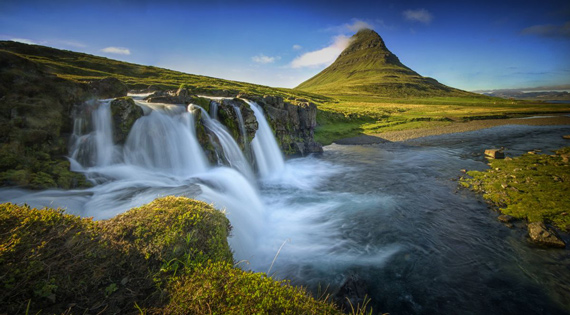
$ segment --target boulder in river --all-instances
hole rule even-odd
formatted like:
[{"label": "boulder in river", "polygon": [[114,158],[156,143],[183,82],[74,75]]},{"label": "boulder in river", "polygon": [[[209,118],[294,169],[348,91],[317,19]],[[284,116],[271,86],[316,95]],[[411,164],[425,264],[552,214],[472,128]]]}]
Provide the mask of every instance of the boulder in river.
[{"label": "boulder in river", "polygon": [[564,241],[558,236],[554,230],[548,227],[542,222],[535,222],[528,224],[528,230],[530,238],[533,242],[544,246],[551,247],[564,248],[566,245]]},{"label": "boulder in river", "polygon": [[487,158],[498,159],[504,159],[505,157],[504,151],[501,149],[486,149],[484,153]]}]

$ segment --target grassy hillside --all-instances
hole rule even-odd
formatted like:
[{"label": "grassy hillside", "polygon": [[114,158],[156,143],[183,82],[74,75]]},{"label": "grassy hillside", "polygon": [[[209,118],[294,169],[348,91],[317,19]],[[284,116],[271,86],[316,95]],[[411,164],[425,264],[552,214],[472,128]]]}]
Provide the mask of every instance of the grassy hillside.
[{"label": "grassy hillside", "polygon": [[36,45],[31,45],[9,41],[0,41],[0,50],[18,55],[34,62],[43,67],[49,72],[61,78],[81,82],[110,77],[114,77],[126,83],[130,89],[145,89],[151,85],[164,89],[176,89],[183,84],[191,88],[194,93],[207,93],[215,91],[225,90],[236,93],[241,92],[265,95],[263,94],[279,95],[285,97],[307,98],[316,102],[328,100],[330,98],[311,93],[283,88],[277,88],[241,82],[190,74],[151,66],[147,66],[119,61],[97,56]]},{"label": "grassy hillside", "polygon": [[402,64],[396,55],[389,51],[381,37],[374,31],[367,29],[361,30],[352,37],[352,42],[330,66],[315,76],[300,84],[296,89],[327,95],[393,97],[403,98],[412,97],[457,96],[473,96],[473,94],[446,86],[431,78],[424,77]]}]

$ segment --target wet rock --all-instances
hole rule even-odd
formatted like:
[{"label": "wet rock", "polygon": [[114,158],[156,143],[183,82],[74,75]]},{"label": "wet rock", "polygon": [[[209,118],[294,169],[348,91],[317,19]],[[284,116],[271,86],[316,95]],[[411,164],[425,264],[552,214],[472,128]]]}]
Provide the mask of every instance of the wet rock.
[{"label": "wet rock", "polygon": [[355,275],[351,275],[347,277],[337,293],[334,295],[334,299],[337,305],[339,305],[342,310],[349,312],[353,309],[357,309],[358,305],[362,306],[364,304],[367,293],[367,283]]},{"label": "wet rock", "polygon": [[503,214],[499,215],[497,219],[501,222],[506,223],[514,222],[515,218],[509,215],[508,215]]},{"label": "wet rock", "polygon": [[108,98],[123,97],[127,95],[128,91],[128,86],[121,81],[115,78],[110,77],[99,80],[96,80],[89,82],[89,87],[91,92],[98,98]]},{"label": "wet rock", "polygon": [[529,224],[528,225],[528,232],[530,237],[533,242],[541,245],[549,247],[564,248],[566,245],[564,241],[560,238],[552,228],[547,227],[544,223],[540,222],[534,222]]},{"label": "wet rock", "polygon": [[176,90],[162,91],[157,91],[145,98],[146,102],[155,103],[176,104],[187,105],[191,103],[193,98],[189,91],[186,89],[180,89]]},{"label": "wet rock", "polygon": [[118,144],[122,144],[125,142],[130,131],[137,119],[143,116],[143,109],[134,103],[133,99],[129,98],[120,98],[112,101],[110,105],[112,118],[113,122],[113,138],[114,142]]},{"label": "wet rock", "polygon": [[498,159],[503,159],[505,158],[504,151],[501,149],[486,149],[484,153],[487,158]]}]

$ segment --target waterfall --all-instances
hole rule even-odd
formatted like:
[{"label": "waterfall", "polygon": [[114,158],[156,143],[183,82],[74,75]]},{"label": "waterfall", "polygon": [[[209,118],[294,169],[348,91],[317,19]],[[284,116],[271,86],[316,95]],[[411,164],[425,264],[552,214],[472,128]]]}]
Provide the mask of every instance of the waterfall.
[{"label": "waterfall", "polygon": [[97,102],[96,107],[92,112],[91,121],[94,129],[87,134],[82,134],[83,128],[85,124],[85,119],[81,117],[76,118],[74,122],[73,134],[71,139],[73,144],[70,151],[70,157],[75,160],[84,167],[95,166],[105,166],[110,165],[120,160],[120,148],[115,145],[113,141],[113,126],[111,117],[110,104],[111,100],[102,100]]},{"label": "waterfall", "polygon": [[[233,138],[226,129],[219,121],[212,119],[204,109],[200,108],[202,112],[202,119],[206,128],[216,136],[222,148],[224,157],[227,163],[233,168],[237,170],[252,182],[254,182],[255,178],[247,160]],[[191,110],[190,106],[188,110]]]},{"label": "waterfall", "polygon": [[245,124],[243,118],[243,116],[239,107],[240,106],[233,105],[233,108],[238,119],[238,125],[241,137],[244,150],[244,155],[249,159],[251,158],[250,149],[248,145],[247,144],[247,136],[245,128]]},{"label": "waterfall", "polygon": [[217,120],[218,118],[218,109],[219,105],[218,102],[214,101],[211,101],[210,104],[210,114],[211,118]]},{"label": "waterfall", "polygon": [[124,151],[125,162],[131,164],[179,176],[189,176],[208,170],[208,164],[205,156],[196,138],[193,117],[190,113],[186,112],[171,116],[154,109],[149,115],[139,118],[133,126],[126,141]]},{"label": "waterfall", "polygon": [[258,129],[254,138],[251,143],[259,173],[264,178],[269,178],[281,173],[285,165],[283,156],[278,146],[272,131],[266,119],[262,110],[256,102],[245,100],[251,107],[258,122]]}]

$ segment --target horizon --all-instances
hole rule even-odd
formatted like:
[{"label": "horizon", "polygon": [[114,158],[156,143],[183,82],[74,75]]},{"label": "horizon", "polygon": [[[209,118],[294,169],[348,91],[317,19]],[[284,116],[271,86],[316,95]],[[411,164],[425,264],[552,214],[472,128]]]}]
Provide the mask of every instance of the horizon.
[{"label": "horizon", "polygon": [[179,1],[147,2],[123,1],[115,4],[105,1],[78,5],[70,1],[41,2],[37,1],[6,1],[0,4],[0,40],[10,40],[85,53],[138,64],[160,67],[187,73],[277,87],[293,88],[328,67],[348,44],[351,36],[361,29],[370,28],[380,35],[388,48],[406,65],[423,76],[431,77],[448,86],[470,91],[510,89],[528,89],[570,85],[570,5],[562,1],[545,1],[533,3],[504,2],[500,3],[486,2],[470,3],[440,2],[434,3],[413,1],[385,2],[360,1],[349,6],[337,0],[326,4],[294,2],[283,4],[271,4],[253,1],[238,4],[230,1],[197,1],[186,3]]}]

